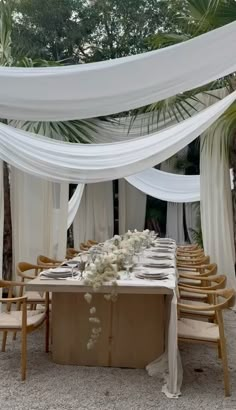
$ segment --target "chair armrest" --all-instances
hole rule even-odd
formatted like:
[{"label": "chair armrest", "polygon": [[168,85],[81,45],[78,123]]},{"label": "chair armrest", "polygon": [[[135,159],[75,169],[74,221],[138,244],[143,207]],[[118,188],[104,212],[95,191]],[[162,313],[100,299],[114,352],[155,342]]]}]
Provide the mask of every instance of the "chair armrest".
[{"label": "chair armrest", "polygon": [[25,285],[25,283],[24,282],[12,281],[4,281],[6,280],[2,281],[4,280],[0,281],[0,285],[2,285],[1,287],[9,288],[12,287],[17,286],[24,287]]},{"label": "chair armrest", "polygon": [[21,296],[23,297],[7,298],[0,298],[0,302],[4,303],[11,302],[26,301],[27,301],[27,296]]},{"label": "chair armrest", "polygon": [[23,279],[27,279],[32,280],[36,278],[36,276],[32,276],[24,273],[21,273],[20,275]]},{"label": "chair armrest", "polygon": [[198,305],[178,303],[177,305],[178,309],[185,309],[189,311],[197,312],[198,311],[205,311],[205,312],[214,310],[215,306],[216,305],[211,305],[207,306],[203,305]]}]

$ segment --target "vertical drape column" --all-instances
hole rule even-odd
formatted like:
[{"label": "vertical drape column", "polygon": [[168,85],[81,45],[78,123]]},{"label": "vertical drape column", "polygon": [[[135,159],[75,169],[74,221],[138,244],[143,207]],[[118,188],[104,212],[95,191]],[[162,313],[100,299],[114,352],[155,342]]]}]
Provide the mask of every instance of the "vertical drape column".
[{"label": "vertical drape column", "polygon": [[201,219],[203,239],[205,253],[210,256],[212,262],[217,263],[219,273],[227,274],[227,286],[232,287],[236,289],[235,272],[234,266],[235,262],[234,240],[233,233],[233,218],[232,203],[231,188],[228,159],[225,151],[222,147],[221,134],[220,129],[217,128],[215,132],[209,131],[206,138],[202,137],[200,167],[201,189]]},{"label": "vertical drape column", "polygon": [[3,162],[4,161],[0,160],[0,280],[2,277],[2,269],[3,251],[3,243],[4,217],[4,194],[3,175]]},{"label": "vertical drape column", "polygon": [[68,184],[57,184],[32,176],[12,167],[10,176],[11,194],[12,227],[13,237],[13,277],[14,279],[16,264],[20,261],[27,261],[32,263],[36,263],[37,255],[42,254],[57,258],[64,258],[66,250],[68,210]]},{"label": "vertical drape column", "polygon": [[75,248],[79,248],[81,242],[91,239],[102,242],[113,236],[114,227],[113,197],[113,183],[110,181],[99,183],[86,185],[83,194],[79,208],[73,223],[74,243]]},{"label": "vertical drape column", "polygon": [[144,229],[145,224],[146,208],[146,194],[140,191],[131,185],[123,179],[119,179],[119,234],[123,234],[129,230],[133,230],[136,229],[140,231]]}]

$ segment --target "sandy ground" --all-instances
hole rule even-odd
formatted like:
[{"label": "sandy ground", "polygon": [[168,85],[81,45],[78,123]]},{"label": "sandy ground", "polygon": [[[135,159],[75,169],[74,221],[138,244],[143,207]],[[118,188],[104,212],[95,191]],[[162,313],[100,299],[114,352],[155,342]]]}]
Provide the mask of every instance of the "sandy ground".
[{"label": "sandy ground", "polygon": [[28,371],[26,383],[20,381],[20,338],[13,342],[9,339],[6,353],[0,353],[0,410],[34,410],[38,409],[49,410],[78,410],[82,409],[93,410],[97,409],[110,410],[147,410],[151,409],[166,410],[236,410],[236,314],[228,311],[225,315],[225,324],[227,336],[232,397],[224,399],[223,378],[221,363],[217,358],[217,351],[209,347],[197,345],[181,345],[181,354],[184,370],[184,379],[182,389],[182,396],[178,399],[167,399],[161,391],[162,381],[148,376],[145,370],[116,369],[112,368],[94,368],[56,365],[52,362],[51,355],[43,353],[44,334],[42,329],[28,336]]}]

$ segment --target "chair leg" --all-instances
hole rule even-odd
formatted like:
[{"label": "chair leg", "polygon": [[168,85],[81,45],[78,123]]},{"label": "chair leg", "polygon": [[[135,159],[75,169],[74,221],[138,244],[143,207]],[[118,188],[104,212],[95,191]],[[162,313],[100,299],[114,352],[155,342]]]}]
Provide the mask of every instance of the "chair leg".
[{"label": "chair leg", "polygon": [[2,352],[5,352],[7,337],[7,331],[5,331],[3,332],[2,345]]},{"label": "chair leg", "polygon": [[14,332],[13,335],[12,340],[16,340],[16,338],[17,332]]},{"label": "chair leg", "polygon": [[218,358],[221,359],[222,359],[221,345],[219,340],[218,342]]},{"label": "chair leg", "polygon": [[221,343],[220,347],[222,360],[224,376],[224,380],[225,396],[227,397],[231,395],[230,390],[229,376],[228,363],[226,348],[225,340],[222,340]]},{"label": "chair leg", "polygon": [[27,353],[27,336],[26,332],[22,329],[22,338],[21,355],[21,376],[23,382],[26,378],[26,371]]},{"label": "chair leg", "polygon": [[24,301],[22,305],[22,320],[21,339],[22,337],[21,344],[21,374],[22,380],[23,382],[26,378],[26,371],[27,351],[27,308],[26,301]]},{"label": "chair leg", "polygon": [[49,351],[49,347],[50,329],[50,319],[49,302],[49,294],[47,291],[45,295],[46,311],[46,315],[45,332],[45,350],[47,354]]},{"label": "chair leg", "polygon": [[46,316],[45,331],[45,352],[48,353],[49,351],[49,346],[50,332],[49,315]]}]

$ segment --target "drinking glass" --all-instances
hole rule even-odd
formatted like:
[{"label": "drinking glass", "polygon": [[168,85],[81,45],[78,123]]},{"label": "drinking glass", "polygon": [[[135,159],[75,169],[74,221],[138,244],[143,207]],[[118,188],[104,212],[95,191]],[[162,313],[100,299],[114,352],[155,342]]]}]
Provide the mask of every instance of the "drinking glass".
[{"label": "drinking glass", "polygon": [[133,254],[130,253],[125,256],[124,263],[123,263],[126,270],[125,272],[127,280],[128,279],[130,279],[130,269],[132,268],[133,264]]}]

